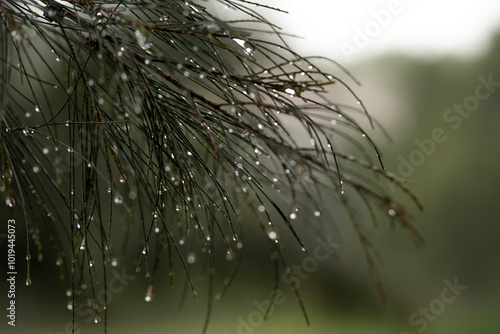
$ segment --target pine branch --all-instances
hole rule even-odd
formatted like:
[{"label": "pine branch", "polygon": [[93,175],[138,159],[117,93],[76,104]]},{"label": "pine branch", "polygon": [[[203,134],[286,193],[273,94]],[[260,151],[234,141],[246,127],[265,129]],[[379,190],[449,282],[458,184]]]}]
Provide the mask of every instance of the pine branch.
[{"label": "pine branch", "polygon": [[[107,282],[108,265],[122,266],[127,244],[141,244],[137,272],[144,267],[150,281],[145,300],[151,301],[160,259],[167,255],[173,285],[175,263],[183,268],[192,293],[196,296],[190,265],[198,248],[206,259],[212,295],[216,240],[222,240],[228,257],[239,257],[242,248],[240,208],[244,207],[251,213],[277,258],[289,270],[284,259],[279,230],[284,225],[306,252],[306,246],[295,229],[302,207],[298,194],[305,194],[308,200],[318,202],[320,189],[333,189],[350,215],[363,245],[376,289],[382,291],[372,254],[374,249],[355,213],[361,209],[349,204],[361,197],[375,222],[378,209],[393,222],[397,222],[408,231],[417,245],[423,240],[411,223],[412,215],[383,185],[388,182],[405,194],[421,209],[421,204],[404,182],[385,169],[378,148],[359,123],[359,113],[363,113],[372,127],[376,125],[355,93],[340,76],[351,77],[347,70],[338,76],[325,72],[315,65],[316,58],[302,57],[287,46],[276,27],[251,8],[255,5],[273,9],[268,6],[247,1],[219,1],[250,16],[257,28],[215,17],[204,7],[190,1],[123,1],[115,3],[83,0],[4,2],[0,3],[1,64],[0,147],[2,182],[1,192],[10,207],[20,207],[26,216],[28,248],[33,238],[40,258],[42,253],[41,229],[48,231],[49,241],[72,293],[71,305],[75,322],[75,303],[83,296],[82,284],[89,282],[91,298],[96,300],[94,287],[102,279]],[[359,104],[354,107],[329,102],[325,95],[331,85],[342,85]],[[107,319],[107,302],[93,306],[97,323],[100,319],[99,312]],[[235,275],[234,269],[216,299],[220,299]],[[291,205],[290,214],[278,199],[284,196]],[[141,235],[135,241],[134,227],[140,225]],[[297,134],[299,130],[308,138],[308,146]],[[273,42],[265,37],[280,36],[280,42]]]}]

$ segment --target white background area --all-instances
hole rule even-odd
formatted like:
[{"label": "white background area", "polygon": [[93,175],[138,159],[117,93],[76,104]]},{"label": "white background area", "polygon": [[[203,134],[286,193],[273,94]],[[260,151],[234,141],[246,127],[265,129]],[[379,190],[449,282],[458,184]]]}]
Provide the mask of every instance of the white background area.
[{"label": "white background area", "polygon": [[[301,54],[326,56],[345,64],[362,61],[374,56],[390,52],[403,52],[426,56],[453,54],[465,57],[471,56],[484,51],[493,33],[500,29],[500,1],[496,0],[455,1],[447,0],[434,1],[430,0],[362,0],[350,1],[328,0],[260,0],[261,3],[288,11],[288,14],[274,12],[270,10],[259,10],[272,22],[282,27],[284,32],[302,37],[300,38],[288,38],[289,44]],[[359,53],[353,54],[348,60],[340,46],[348,44],[355,46],[356,33],[360,30],[364,32],[370,27],[369,44],[359,49]],[[383,27],[375,18],[373,14],[385,11],[396,4],[399,9],[397,14],[392,14]],[[377,24],[381,27],[377,33]]]}]

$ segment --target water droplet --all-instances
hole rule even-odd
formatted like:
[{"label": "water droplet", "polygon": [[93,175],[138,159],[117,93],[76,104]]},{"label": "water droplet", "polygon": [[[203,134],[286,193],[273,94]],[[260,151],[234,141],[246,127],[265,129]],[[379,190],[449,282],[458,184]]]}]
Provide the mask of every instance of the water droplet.
[{"label": "water droplet", "polygon": [[272,240],[276,240],[278,238],[278,234],[277,231],[271,228],[267,228],[266,231],[267,236]]},{"label": "water droplet", "polygon": [[97,324],[100,322],[100,318],[97,314],[94,319],[94,323]]},{"label": "water droplet", "polygon": [[120,178],[120,183],[126,183],[127,182],[127,178],[123,175],[121,175]]},{"label": "water droplet", "polygon": [[265,212],[265,207],[262,205],[261,204],[258,208],[258,211],[261,212]]},{"label": "water droplet", "polygon": [[398,213],[393,209],[389,209],[388,212],[388,213],[390,216],[394,216]]},{"label": "water droplet", "polygon": [[242,249],[243,247],[243,243],[242,242],[238,242],[236,245],[237,249]]},{"label": "water droplet", "polygon": [[138,45],[145,50],[149,49],[151,47],[151,43],[149,43],[148,44],[146,35],[139,29],[138,28],[135,32],[135,35]]},{"label": "water droplet", "polygon": [[225,257],[227,261],[233,261],[235,257],[235,256],[234,252],[230,249],[228,249],[226,253],[226,257]]},{"label": "water droplet", "polygon": [[286,88],[285,91],[287,93],[293,96],[294,94],[295,96],[296,92],[294,89],[290,88]]},{"label": "water droplet", "polygon": [[116,267],[118,264],[118,259],[114,258],[111,260],[111,265],[112,267]]},{"label": "water droplet", "polygon": [[294,205],[291,210],[290,215],[289,214],[290,219],[294,220],[295,219],[298,217],[298,207],[295,205]]},{"label": "water droplet", "polygon": [[26,112],[25,115],[26,118],[30,118],[31,117],[31,113],[30,112]]},{"label": "water droplet", "polygon": [[245,53],[250,56],[252,56],[255,54],[256,50],[254,46],[250,43],[249,42],[242,39],[237,38],[233,38],[234,43],[235,42],[243,48]]},{"label": "water droplet", "polygon": [[84,251],[86,248],[86,239],[84,238],[79,248],[80,250]]},{"label": "water droplet", "polygon": [[151,283],[148,287],[147,293],[146,293],[145,297],[145,301],[148,302],[152,301],[152,300],[154,296],[153,290],[153,286]]},{"label": "water droplet", "polygon": [[15,203],[14,199],[12,198],[7,198],[5,201],[6,205],[10,207],[14,207]]},{"label": "water droplet", "polygon": [[71,289],[67,289],[66,294],[66,296],[70,297],[72,294],[72,290]]},{"label": "water droplet", "polygon": [[43,154],[47,155],[50,151],[48,148],[43,148],[42,151]]},{"label": "water droplet", "polygon": [[67,308],[68,310],[72,310],[73,308],[73,306],[72,301],[68,301],[67,304]]},{"label": "water droplet", "polygon": [[321,216],[321,211],[318,209],[317,208],[314,212],[314,215],[317,217]]},{"label": "water droplet", "polygon": [[33,283],[32,282],[30,278],[27,278],[26,283],[27,286],[29,286]]},{"label": "water droplet", "polygon": [[191,264],[195,263],[196,259],[196,254],[193,252],[189,252],[187,255],[187,261],[190,265]]},{"label": "water droplet", "polygon": [[114,203],[118,205],[122,204],[123,203],[123,199],[121,195],[119,194],[117,194],[114,198]]},{"label": "water droplet", "polygon": [[142,251],[142,255],[143,253],[144,255],[147,254],[148,249],[146,248],[148,247],[144,247]]},{"label": "water droplet", "polygon": [[31,255],[29,254],[26,255],[26,259],[28,262],[31,258]]},{"label": "water droplet", "polygon": [[213,32],[217,31],[221,29],[219,25],[217,23],[213,22],[204,22],[203,25],[207,30]]}]

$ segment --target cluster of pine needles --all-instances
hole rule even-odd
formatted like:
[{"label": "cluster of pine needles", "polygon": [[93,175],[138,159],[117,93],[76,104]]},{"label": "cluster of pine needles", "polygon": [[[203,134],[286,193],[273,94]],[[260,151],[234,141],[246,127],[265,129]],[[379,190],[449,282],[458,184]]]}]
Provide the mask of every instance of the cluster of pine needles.
[{"label": "cluster of pine needles", "polygon": [[[376,270],[376,252],[366,225],[360,223],[355,204],[362,200],[375,221],[380,214],[407,230],[417,245],[422,240],[411,224],[412,214],[386,190],[388,183],[422,207],[403,181],[384,169],[378,148],[358,122],[361,114],[372,128],[377,122],[371,119],[360,100],[340,76],[326,73],[316,65],[320,58],[302,57],[288,47],[278,28],[259,14],[258,8],[266,6],[241,0],[215,0],[210,3],[240,14],[240,18],[232,20],[211,15],[211,10],[189,0],[95,1],[80,0],[48,1],[34,0],[22,1],[4,0],[0,2],[0,194],[7,205],[22,211],[26,225],[28,279],[31,253],[42,259],[42,247],[51,249],[72,296],[69,307],[75,320],[75,307],[80,298],[89,298],[98,322],[107,318],[107,298],[100,305],[96,300],[96,285],[107,285],[110,267],[123,265],[127,247],[138,247],[136,266],[151,282],[145,299],[151,299],[160,258],[166,257],[173,286],[176,263],[186,273],[187,285],[196,296],[189,265],[195,260],[189,249],[199,249],[212,286],[215,273],[215,246],[217,242],[225,247],[225,256],[237,260],[222,293],[234,277],[242,248],[243,220],[261,230],[281,268],[288,269],[279,237],[287,231],[295,237],[299,248],[308,249],[296,232],[303,199],[317,203],[339,202],[346,208],[364,249],[376,291],[383,294]],[[343,86],[357,102],[353,106],[337,104],[328,98],[328,87],[333,84]],[[320,202],[322,188],[332,189],[336,196]],[[337,67],[347,80],[353,80],[341,67]],[[251,214],[251,219],[240,218],[242,212]],[[319,216],[322,209],[319,205],[314,213]]]}]

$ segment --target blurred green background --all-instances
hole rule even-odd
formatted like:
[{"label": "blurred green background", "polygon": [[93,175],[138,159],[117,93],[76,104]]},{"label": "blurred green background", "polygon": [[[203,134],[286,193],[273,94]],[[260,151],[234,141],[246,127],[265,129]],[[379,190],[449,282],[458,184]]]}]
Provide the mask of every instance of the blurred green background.
[{"label": "blurred green background", "polygon": [[[332,222],[327,214],[322,216],[323,224],[335,224],[342,239],[342,247],[301,282],[300,293],[312,325],[307,326],[299,304],[291,291],[282,284],[283,295],[265,323],[257,312],[269,297],[273,284],[274,273],[267,249],[263,249],[248,227],[242,265],[234,283],[221,301],[214,304],[208,333],[395,333],[461,334],[470,333],[500,333],[498,315],[500,308],[500,209],[499,200],[500,174],[500,34],[492,39],[489,49],[478,57],[465,59],[451,56],[424,59],[403,55],[388,55],[349,68],[364,85],[358,90],[367,107],[384,125],[393,138],[393,143],[380,137],[378,141],[388,169],[400,174],[402,159],[414,162],[412,172],[405,175],[411,182],[411,186],[425,205],[425,211],[421,213],[414,209],[417,226],[427,241],[423,249],[415,249],[404,231],[391,231],[384,222],[374,231],[384,262],[379,268],[387,298],[386,306],[378,306],[372,289],[366,263],[357,239],[342,213]],[[200,333],[203,326],[207,303],[205,294],[206,278],[194,282],[200,289],[200,296],[194,300],[188,292],[183,309],[177,310],[176,306],[182,298],[182,279],[178,279],[176,289],[170,290],[166,276],[164,284],[158,285],[153,303],[143,302],[148,285],[142,274],[113,296],[109,308],[109,333]],[[66,324],[71,321],[71,312],[67,310],[66,285],[59,280],[55,260],[48,254],[41,264],[33,261],[32,286],[25,287],[23,272],[19,270],[17,285],[17,326],[13,329],[3,323],[1,333],[70,333]],[[491,86],[490,96],[479,101],[479,105],[467,115],[446,122],[445,115],[459,115],[448,111],[455,104],[463,104],[474,96],[481,77],[499,84]],[[103,323],[93,324],[93,316],[79,317],[77,333],[103,333]],[[302,215],[301,230],[310,249],[317,245],[316,235],[305,228],[312,223]],[[289,259],[300,265],[306,257],[292,240],[284,240],[289,246]],[[441,143],[428,144],[426,153],[415,141],[428,143],[435,129],[441,129],[446,139]],[[2,204],[0,215],[4,221],[11,217],[22,218]],[[455,293],[442,291],[455,281],[463,287]],[[22,267],[23,249],[19,241],[17,263]],[[17,232],[18,239],[22,240],[23,232],[19,224]],[[134,268],[126,268],[127,275],[133,275]],[[224,277],[220,277],[215,285],[220,286]],[[244,223],[250,226],[253,222],[249,219]],[[6,248],[2,238],[3,255]]]}]

